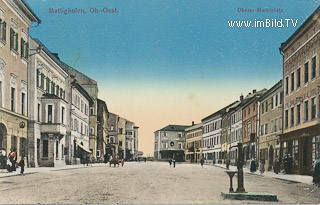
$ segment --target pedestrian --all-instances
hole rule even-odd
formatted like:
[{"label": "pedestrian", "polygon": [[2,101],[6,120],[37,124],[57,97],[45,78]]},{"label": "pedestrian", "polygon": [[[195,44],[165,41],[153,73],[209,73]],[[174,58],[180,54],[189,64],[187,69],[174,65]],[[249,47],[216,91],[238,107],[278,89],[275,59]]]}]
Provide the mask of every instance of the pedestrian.
[{"label": "pedestrian", "polygon": [[124,164],[124,159],[122,159],[121,162],[122,168]]},{"label": "pedestrian", "polygon": [[274,171],[277,175],[280,171],[280,161],[277,155],[274,162]]},{"label": "pedestrian", "polygon": [[23,175],[24,173],[24,169],[25,165],[24,156],[22,156],[21,161],[20,159],[19,165],[21,169],[20,170],[20,174]]},{"label": "pedestrian", "polygon": [[104,163],[107,163],[108,156],[107,153],[104,155]]},{"label": "pedestrian", "polygon": [[250,165],[250,172],[252,173],[256,171],[257,170],[256,161],[255,159],[252,159]]},{"label": "pedestrian", "polygon": [[230,162],[229,158],[228,160],[227,158],[225,162],[226,164],[226,169],[229,170]]},{"label": "pedestrian", "polygon": [[289,171],[288,170],[288,154],[284,157],[283,162],[284,170],[287,175]]},{"label": "pedestrian", "polygon": [[169,164],[171,168],[172,160],[173,159],[169,159]]},{"label": "pedestrian", "polygon": [[145,156],[144,161],[145,163],[147,158]]},{"label": "pedestrian", "polygon": [[175,168],[175,167],[176,162],[174,158],[173,160],[173,168]]},{"label": "pedestrian", "polygon": [[313,183],[316,184],[320,184],[320,156],[318,153],[317,158],[315,161],[313,176]]},{"label": "pedestrian", "polygon": [[15,168],[16,164],[15,166],[16,162],[16,153],[13,148],[11,148],[9,153],[8,155],[8,159],[9,159],[11,163],[11,168],[10,166],[11,171],[9,172],[16,171],[16,166]]},{"label": "pedestrian", "polygon": [[203,167],[204,161],[203,157],[200,161],[201,165],[202,169]]},{"label": "pedestrian", "polygon": [[265,170],[264,166],[265,164],[264,165],[264,160],[262,160],[264,159],[260,160],[259,169],[260,173],[263,174]]},{"label": "pedestrian", "polygon": [[292,174],[293,159],[291,155],[292,154],[289,154],[288,159],[288,174]]}]

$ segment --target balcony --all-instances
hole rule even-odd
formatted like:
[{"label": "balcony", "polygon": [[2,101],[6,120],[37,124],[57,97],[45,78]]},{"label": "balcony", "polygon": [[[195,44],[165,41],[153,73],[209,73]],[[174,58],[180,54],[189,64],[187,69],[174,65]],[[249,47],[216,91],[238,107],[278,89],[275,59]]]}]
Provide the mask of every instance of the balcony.
[{"label": "balcony", "polygon": [[59,123],[42,123],[40,129],[41,133],[48,133],[53,134],[66,135],[66,125]]}]

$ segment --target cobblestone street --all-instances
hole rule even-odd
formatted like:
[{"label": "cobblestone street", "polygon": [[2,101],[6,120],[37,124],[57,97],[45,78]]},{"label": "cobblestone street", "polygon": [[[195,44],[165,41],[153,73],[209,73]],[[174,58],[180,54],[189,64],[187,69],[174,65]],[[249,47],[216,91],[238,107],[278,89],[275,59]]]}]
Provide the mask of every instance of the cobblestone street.
[{"label": "cobblestone street", "polygon": [[[170,168],[168,163],[160,162],[132,162],[126,163],[124,167],[110,167],[107,165],[90,167],[86,167],[75,169],[40,172],[23,176],[13,176],[0,179],[0,204],[25,203],[29,204],[46,203],[77,203],[86,204],[99,203],[108,204],[112,203],[129,204],[141,204],[147,203],[157,204],[198,203],[202,204],[213,203],[260,203],[251,201],[234,201],[224,200],[221,196],[221,191],[228,191],[229,180],[223,169],[217,167],[206,165],[202,170],[200,164],[177,164],[175,168]],[[255,175],[245,174],[245,187],[247,191],[262,191],[271,192],[278,195],[279,203],[320,203],[320,191],[317,189],[309,195],[305,197],[316,186],[300,183],[296,183]],[[236,186],[236,179],[234,183]]]}]

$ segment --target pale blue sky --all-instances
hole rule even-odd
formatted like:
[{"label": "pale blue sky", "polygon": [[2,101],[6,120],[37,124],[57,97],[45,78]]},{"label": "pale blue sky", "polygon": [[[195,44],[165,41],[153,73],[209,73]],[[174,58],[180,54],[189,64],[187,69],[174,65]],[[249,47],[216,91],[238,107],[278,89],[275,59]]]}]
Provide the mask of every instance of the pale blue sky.
[{"label": "pale blue sky", "polygon": [[[197,121],[221,107],[223,103],[228,104],[242,93],[246,94],[254,89],[269,88],[282,78],[282,57],[279,53],[280,44],[288,38],[319,5],[319,1],[305,0],[296,1],[226,0],[115,0],[25,0],[42,21],[39,27],[30,28],[31,37],[39,38],[52,52],[58,52],[61,59],[70,65],[98,81],[100,89],[99,95],[104,98],[112,111],[124,116],[143,125],[144,120],[132,119],[136,117],[125,106],[132,101],[130,109],[139,109],[138,105],[144,103],[132,97],[143,98],[148,102],[154,102],[157,109],[155,96],[151,96],[152,91],[168,98],[181,94],[187,99],[190,94],[200,97],[199,103],[205,101],[206,97],[215,105],[211,108],[203,107],[196,117],[191,115],[175,123],[184,124],[193,120]],[[266,18],[273,19],[283,19],[287,18],[298,19],[298,27],[280,28],[229,28],[227,20],[265,20]],[[260,8],[278,8],[283,9],[283,13],[238,13],[237,8],[254,9]],[[49,14],[49,8],[80,9],[85,9],[88,14]],[[103,9],[105,7],[118,9],[118,14],[91,14],[88,9],[93,8]],[[172,122],[169,118],[160,122],[158,127],[149,126],[154,131]],[[173,110],[174,101],[169,105],[160,104],[164,110]],[[141,130],[144,137],[153,137],[152,131]],[[159,118],[150,119],[142,114],[141,118],[147,119],[156,123]],[[187,112],[191,107],[180,112]],[[183,93],[188,89],[190,93]],[[145,90],[152,88],[150,92]],[[128,98],[123,97],[128,94]],[[120,97],[117,92],[121,93]]]}]

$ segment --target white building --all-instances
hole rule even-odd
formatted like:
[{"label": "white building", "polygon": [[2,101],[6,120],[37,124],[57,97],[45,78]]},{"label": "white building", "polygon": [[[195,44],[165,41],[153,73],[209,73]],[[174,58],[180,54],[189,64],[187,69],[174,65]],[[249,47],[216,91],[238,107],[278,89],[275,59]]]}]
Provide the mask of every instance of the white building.
[{"label": "white building", "polygon": [[65,165],[65,156],[64,149],[66,146],[66,139],[68,123],[66,116],[68,112],[68,103],[66,100],[66,86],[68,79],[68,74],[61,66],[59,60],[56,55],[51,53],[38,39],[30,39],[30,48],[29,71],[28,76],[30,80],[28,89],[29,93],[29,119],[28,134],[29,150],[28,154],[29,162],[29,166],[33,167],[44,166],[58,166]]}]

